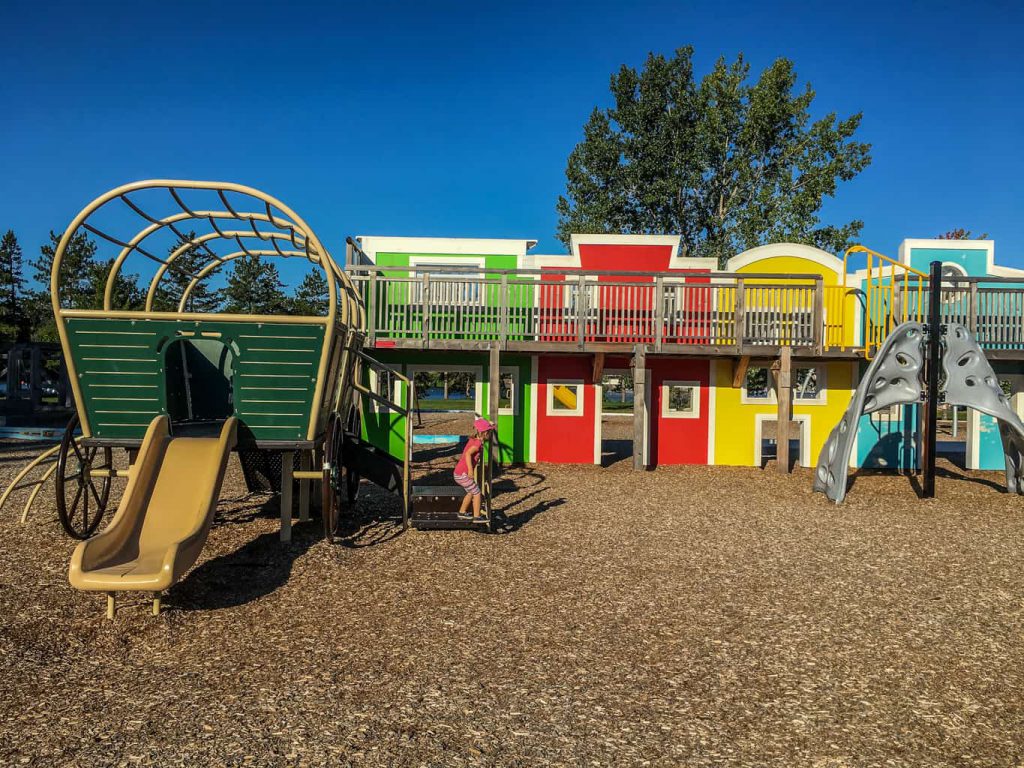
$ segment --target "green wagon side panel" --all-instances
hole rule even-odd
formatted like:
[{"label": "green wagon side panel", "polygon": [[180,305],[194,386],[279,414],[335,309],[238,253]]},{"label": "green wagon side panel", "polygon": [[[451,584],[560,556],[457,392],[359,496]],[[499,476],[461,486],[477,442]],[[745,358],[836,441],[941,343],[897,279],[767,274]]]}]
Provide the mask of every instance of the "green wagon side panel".
[{"label": "green wagon side panel", "polygon": [[[219,343],[226,345],[233,412],[257,441],[305,440],[313,406],[312,402],[325,333],[324,324],[280,324],[252,321],[95,318],[68,318],[66,322],[71,353],[93,437],[109,439],[141,439],[151,419],[167,412],[171,405],[167,377],[167,352],[181,348],[173,342],[197,340],[192,347],[197,358],[210,357],[210,349]],[[192,389],[203,388],[202,371],[192,370]],[[216,371],[216,360],[203,369]]]}]

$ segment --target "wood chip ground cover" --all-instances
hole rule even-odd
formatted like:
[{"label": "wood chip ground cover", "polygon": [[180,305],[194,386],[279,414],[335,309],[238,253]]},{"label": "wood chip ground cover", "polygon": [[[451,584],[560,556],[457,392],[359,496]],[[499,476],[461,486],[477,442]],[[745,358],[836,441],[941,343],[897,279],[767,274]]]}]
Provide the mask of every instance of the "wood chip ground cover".
[{"label": "wood chip ground cover", "polygon": [[[809,469],[787,476],[752,468],[667,467],[634,474],[624,460],[607,469],[542,465],[506,471],[496,504],[513,523],[509,533],[399,532],[394,499],[364,486],[357,526],[340,546],[320,541],[317,521],[297,526],[292,544],[280,545],[274,499],[248,496],[233,462],[209,542],[195,569],[165,598],[165,614],[153,619],[143,595],[128,596],[113,623],[103,620],[102,597],[74,592],[66,583],[67,562],[74,545],[58,528],[51,495],[41,499],[27,525],[19,525],[20,504],[4,509],[0,554],[0,765],[77,766],[561,765],[1006,766],[1024,763],[1024,628],[1021,556],[1024,500],[1000,492],[998,473],[967,473],[945,464],[934,501],[919,501],[907,477],[860,476],[842,508],[811,492]],[[28,452],[9,443],[0,454],[0,478],[6,484]]]}]

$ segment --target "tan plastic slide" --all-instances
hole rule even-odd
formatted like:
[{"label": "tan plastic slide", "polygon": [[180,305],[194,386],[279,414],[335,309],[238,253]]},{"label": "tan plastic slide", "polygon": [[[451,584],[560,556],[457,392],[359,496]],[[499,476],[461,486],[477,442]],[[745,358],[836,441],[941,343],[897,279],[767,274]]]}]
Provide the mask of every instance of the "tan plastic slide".
[{"label": "tan plastic slide", "polygon": [[[124,590],[161,592],[173,585],[196,560],[207,538],[217,503],[228,457],[236,442],[237,421],[234,417],[225,420],[218,437],[174,437],[169,434],[169,418],[165,415],[156,418],[150,423],[129,477],[126,489],[115,515],[106,530],[77,546],[70,563],[69,578],[71,585],[79,590],[114,592]],[[113,595],[108,598],[108,617],[113,615]],[[155,596],[154,613],[159,611],[159,601]]]}]

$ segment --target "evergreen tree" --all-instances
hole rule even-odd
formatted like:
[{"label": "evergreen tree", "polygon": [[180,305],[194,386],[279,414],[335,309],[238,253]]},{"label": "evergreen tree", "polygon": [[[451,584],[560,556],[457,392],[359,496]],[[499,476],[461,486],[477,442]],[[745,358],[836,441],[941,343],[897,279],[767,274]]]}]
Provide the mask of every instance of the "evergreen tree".
[{"label": "evergreen tree", "polygon": [[284,286],[275,263],[263,261],[259,256],[245,256],[235,260],[225,291],[225,312],[239,314],[280,314],[287,312],[288,302],[283,290]]},{"label": "evergreen tree", "polygon": [[[154,298],[153,308],[162,311],[176,311],[181,298],[194,277],[208,264],[213,260],[210,254],[200,246],[190,246],[180,253],[171,263],[165,274]],[[204,278],[193,289],[184,308],[187,312],[207,313],[216,312],[221,304],[221,298],[210,288],[208,279]],[[168,255],[196,238],[195,232],[190,232],[168,249]]]},{"label": "evergreen tree", "polygon": [[329,285],[324,275],[318,268],[308,272],[300,284],[292,301],[292,312],[297,315],[320,316],[326,315],[329,307]]},{"label": "evergreen tree", "polygon": [[852,179],[870,163],[870,145],[852,139],[861,121],[860,113],[840,120],[833,112],[813,122],[809,112],[815,95],[809,84],[800,92],[793,92],[797,81],[792,62],[779,58],[752,84],[747,82],[750,68],[741,55],[732,65],[721,59],[699,83],[694,78],[691,47],[683,47],[671,58],[650,54],[641,72],[624,66],[611,79],[614,107],[594,110],[584,128],[584,137],[568,157],[566,194],[558,198],[559,238],[568,243],[569,233],[679,233],[689,256],[716,257],[721,266],[730,255],[768,242],[793,241],[837,251],[847,246],[862,228],[862,221],[822,227],[818,214],[826,197],[834,196],[838,182]]},{"label": "evergreen tree", "polygon": [[0,335],[4,338],[23,340],[27,338],[28,330],[28,321],[27,308],[24,302],[25,297],[22,250],[13,231],[9,229],[0,240]]}]

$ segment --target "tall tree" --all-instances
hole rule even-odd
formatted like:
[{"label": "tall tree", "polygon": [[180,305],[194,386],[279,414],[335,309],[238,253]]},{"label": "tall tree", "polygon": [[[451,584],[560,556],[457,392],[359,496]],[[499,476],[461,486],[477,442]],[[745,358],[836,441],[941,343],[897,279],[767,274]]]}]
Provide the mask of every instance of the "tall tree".
[{"label": "tall tree", "polygon": [[8,230],[0,240],[0,335],[6,338],[25,340],[28,331],[27,312],[23,300],[25,296],[23,253],[13,230]]},{"label": "tall tree", "polygon": [[852,139],[862,119],[859,113],[840,120],[834,112],[812,122],[810,110],[815,94],[809,84],[796,93],[797,78],[791,61],[780,57],[751,84],[748,79],[750,68],[741,54],[731,65],[721,58],[699,83],[694,79],[692,47],[679,48],[671,59],[650,53],[640,73],[624,65],[610,80],[614,107],[594,110],[584,128],[584,138],[568,156],[566,194],[557,200],[558,237],[568,244],[569,233],[679,233],[688,255],[717,258],[720,265],[737,252],[769,242],[785,240],[806,243],[834,251],[844,249],[864,226],[858,219],[842,225],[822,225],[818,214],[825,198],[835,194],[839,181],[850,180],[870,163],[870,145]]},{"label": "tall tree", "polygon": [[[169,255],[183,246],[187,246],[171,263],[154,298],[154,308],[161,311],[176,311],[181,298],[192,280],[212,259],[209,253],[200,246],[188,245],[196,236],[195,232],[189,232],[167,250]],[[216,312],[222,301],[216,291],[211,290],[209,280],[205,278],[198,282],[189,295],[185,310],[189,312],[205,313]]]},{"label": "tall tree", "polygon": [[275,314],[287,311],[288,300],[283,291],[284,286],[275,263],[264,261],[258,256],[246,256],[235,260],[232,271],[228,278],[225,292],[225,311],[229,313],[254,314]]},{"label": "tall tree", "polygon": [[[94,306],[96,276],[94,268],[95,243],[89,239],[84,231],[78,231],[71,237],[62,259],[59,284],[59,294],[62,306],[82,308]],[[33,270],[32,278],[42,289],[31,293],[29,300],[33,339],[45,341],[54,341],[58,339],[51,303],[50,284],[52,266],[61,235],[51,230],[49,234],[49,242],[40,247],[40,256],[30,263]]]},{"label": "tall tree", "polygon": [[291,303],[293,313],[298,315],[321,316],[327,313],[329,305],[329,287],[326,278],[319,269],[314,269],[308,272],[298,287]]}]

